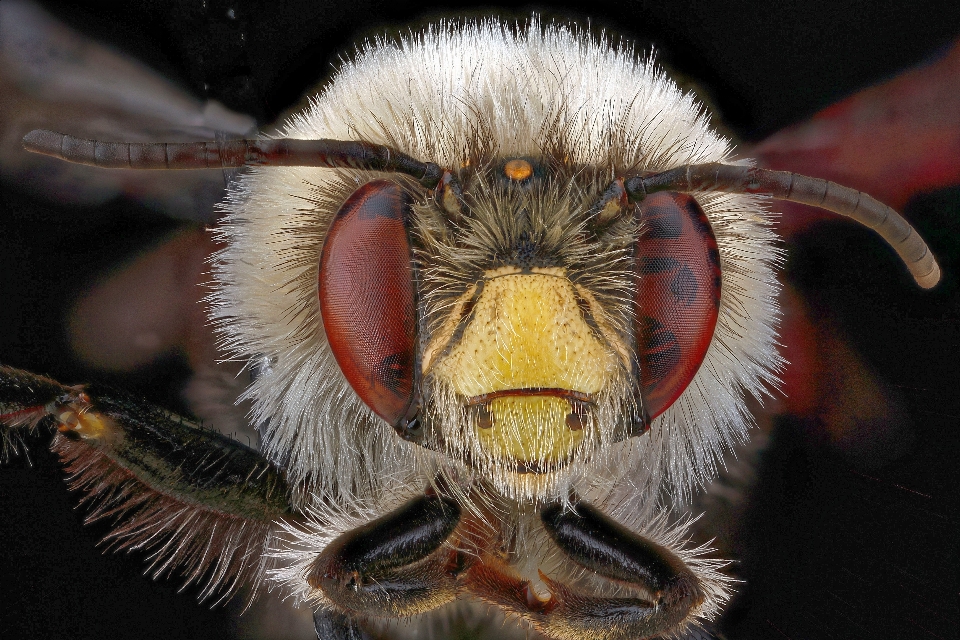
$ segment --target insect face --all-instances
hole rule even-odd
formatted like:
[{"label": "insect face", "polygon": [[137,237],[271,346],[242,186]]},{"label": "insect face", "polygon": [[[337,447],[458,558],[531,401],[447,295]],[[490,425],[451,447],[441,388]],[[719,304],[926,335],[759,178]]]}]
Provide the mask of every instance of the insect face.
[{"label": "insect face", "polygon": [[556,491],[558,479],[591,460],[625,431],[624,420],[638,413],[634,397],[630,300],[633,275],[627,236],[610,234],[602,240],[588,230],[588,209],[599,193],[595,184],[580,185],[567,171],[559,170],[538,184],[499,185],[503,163],[466,181],[464,201],[468,213],[460,224],[444,233],[431,233],[437,215],[424,211],[417,236],[425,239],[419,260],[430,267],[421,271],[426,329],[423,369],[425,419],[451,457],[471,464],[498,486],[532,497],[552,485]]},{"label": "insect face", "polygon": [[[376,180],[358,189],[337,212],[321,257],[319,294],[326,335],[342,371],[366,404],[407,438],[477,471],[504,493],[538,499],[570,489],[571,474],[583,474],[598,459],[610,459],[613,444],[641,433],[683,393],[701,364],[713,336],[720,303],[720,256],[710,223],[693,197],[662,194],[650,198],[640,210],[623,197],[605,201],[605,176],[615,174],[616,167],[565,167],[562,158],[483,160],[494,152],[483,148],[462,164],[469,166],[431,198],[403,193],[396,183]],[[416,279],[404,221],[416,248]],[[443,200],[453,183],[458,189],[453,205]],[[415,340],[415,316],[420,316],[419,340]],[[412,358],[419,344],[420,360]]]},{"label": "insect face", "polygon": [[[311,110],[290,123],[288,137],[359,137],[395,144],[404,152],[448,169],[429,190],[402,176],[375,178],[366,171],[263,167],[249,174],[230,198],[220,236],[228,246],[218,257],[215,316],[235,353],[264,355],[276,364],[249,389],[258,421],[268,422],[266,449],[289,463],[288,472],[349,500],[380,493],[380,477],[417,485],[443,472],[456,487],[473,475],[514,499],[548,500],[599,485],[610,487],[629,469],[643,468],[643,487],[671,486],[680,493],[711,475],[720,443],[731,443],[745,434],[743,392],[758,393],[780,363],[773,344],[776,311],[773,266],[779,256],[759,202],[750,194],[654,195],[639,205],[626,194],[622,177],[697,161],[721,161],[730,149],[697,114],[695,104],[655,74],[652,66],[625,60],[603,45],[586,56],[571,31],[534,28],[519,36],[491,23],[454,32],[430,32],[397,48],[374,48],[348,65]],[[479,56],[484,83],[476,84],[471,56]],[[413,72],[417,64],[437,69],[430,79]],[[383,432],[371,411],[401,433]],[[720,284],[720,263],[737,264]],[[637,440],[653,421],[660,425],[652,436]],[[720,365],[729,356],[744,367]],[[689,415],[705,418],[694,429]]]}]

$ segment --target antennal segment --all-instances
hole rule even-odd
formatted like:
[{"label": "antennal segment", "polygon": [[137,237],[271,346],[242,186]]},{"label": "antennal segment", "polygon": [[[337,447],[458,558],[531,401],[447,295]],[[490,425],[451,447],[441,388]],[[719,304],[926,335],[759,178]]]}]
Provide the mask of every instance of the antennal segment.
[{"label": "antennal segment", "polygon": [[683,192],[712,191],[767,194],[775,198],[815,206],[850,218],[875,230],[898,254],[921,288],[931,288],[939,282],[941,274],[940,268],[925,242],[908,222],[894,210],[866,194],[833,182],[789,172],[768,170],[754,167],[716,163],[693,165],[686,165],[652,175],[631,177],[625,180],[624,185],[630,200],[637,201],[656,191],[679,191]]},{"label": "antennal segment", "polygon": [[419,161],[391,147],[359,141],[279,139],[271,140],[234,140],[185,143],[115,143],[84,139],[48,130],[33,130],[22,139],[26,151],[52,156],[69,162],[107,168],[158,169],[220,169],[250,165],[271,166],[286,166],[337,167],[401,173],[415,177],[426,188],[436,188],[443,173],[438,165]]}]

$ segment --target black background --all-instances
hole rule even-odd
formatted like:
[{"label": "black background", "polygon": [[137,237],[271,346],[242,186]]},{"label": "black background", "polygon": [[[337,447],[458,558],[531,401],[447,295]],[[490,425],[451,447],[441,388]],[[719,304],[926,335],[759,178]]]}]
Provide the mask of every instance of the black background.
[{"label": "black background", "polygon": [[[780,423],[761,473],[761,488],[744,523],[742,560],[747,582],[722,627],[730,638],[954,638],[958,629],[955,495],[960,405],[957,399],[959,340],[957,288],[960,191],[956,188],[919,196],[906,208],[943,260],[945,281],[934,294],[918,293],[882,252],[849,250],[876,243],[868,233],[839,224],[808,235],[791,253],[789,275],[817,310],[833,316],[875,368],[902,393],[917,430],[907,454],[882,468],[865,471],[811,438],[805,424]],[[573,19],[658,49],[661,62],[699,87],[730,130],[742,141],[757,141],[845,96],[937,55],[960,31],[960,5],[952,2],[781,1],[777,3],[727,2],[592,2],[588,8],[541,4],[503,10],[437,3],[413,5],[363,0],[347,2],[188,1],[134,0],[124,3],[44,3],[47,8],[75,28],[147,62],[200,98],[215,98],[267,125],[331,73],[337,58],[365,38],[446,16],[497,15],[522,18],[537,10],[546,19]],[[0,573],[0,638],[232,638],[231,610],[197,607],[190,592],[177,596],[175,580],[156,583],[142,577],[140,559],[101,554],[95,547],[105,526],[82,527],[75,496],[63,489],[56,463],[36,445],[32,470],[21,461],[0,472]],[[0,222],[0,288],[3,301],[0,362],[49,374],[68,383],[106,377],[71,360],[65,349],[62,312],[89,282],[179,225],[121,200],[95,210],[73,211],[40,202],[6,185]],[[175,356],[120,381],[163,403],[177,407],[187,365]]]}]

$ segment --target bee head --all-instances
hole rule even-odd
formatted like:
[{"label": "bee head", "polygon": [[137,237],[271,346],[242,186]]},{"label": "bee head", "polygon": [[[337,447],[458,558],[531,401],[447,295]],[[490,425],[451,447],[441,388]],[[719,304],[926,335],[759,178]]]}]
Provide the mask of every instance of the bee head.
[{"label": "bee head", "polygon": [[[648,176],[730,159],[730,143],[711,130],[696,101],[668,81],[653,62],[625,57],[609,44],[586,47],[581,36],[558,26],[512,32],[486,22],[463,29],[429,31],[397,48],[373,47],[348,64],[308,110],[291,120],[282,138],[236,148],[237,162],[259,159],[230,194],[217,232],[225,247],[215,258],[214,320],[221,328],[225,350],[238,357],[269,357],[274,366],[251,385],[252,420],[263,425],[265,453],[282,464],[307,501],[318,495],[377,500],[385,488],[414,487],[448,469],[465,491],[483,478],[509,497],[540,500],[611,489],[629,472],[631,485],[682,492],[712,476],[721,450],[743,436],[749,422],[744,396],[761,394],[781,363],[775,349],[777,247],[760,196],[709,192],[677,181],[646,181]],[[498,63],[477,68],[491,49]],[[721,303],[719,276],[721,258],[725,269]]]}]

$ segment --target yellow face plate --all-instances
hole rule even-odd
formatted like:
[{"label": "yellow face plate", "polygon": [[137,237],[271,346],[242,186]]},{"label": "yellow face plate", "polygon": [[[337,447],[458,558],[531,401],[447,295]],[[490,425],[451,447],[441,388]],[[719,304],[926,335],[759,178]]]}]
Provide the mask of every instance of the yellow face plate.
[{"label": "yellow face plate", "polygon": [[[547,388],[594,394],[601,390],[615,366],[615,355],[596,336],[583,317],[574,286],[560,268],[533,269],[534,273],[522,273],[513,266],[485,273],[483,289],[473,306],[473,319],[465,328],[459,341],[436,363],[433,374],[449,383],[457,393],[469,399],[497,391]],[[568,400],[557,396],[519,396],[497,397],[488,404],[492,427],[478,429],[477,435],[484,448],[493,455],[525,462],[549,463],[566,459],[583,437],[583,431],[571,431],[565,419],[572,409]],[[441,329],[439,336],[448,337],[453,332]],[[431,349],[431,356],[439,349]]]},{"label": "yellow face plate", "polygon": [[494,399],[488,406],[493,425],[489,428],[477,428],[477,435],[483,449],[497,458],[514,460],[520,463],[542,465],[547,468],[566,459],[583,438],[583,430],[573,431],[566,426],[566,418],[571,410],[568,400],[556,397],[535,397],[512,396]]}]

